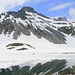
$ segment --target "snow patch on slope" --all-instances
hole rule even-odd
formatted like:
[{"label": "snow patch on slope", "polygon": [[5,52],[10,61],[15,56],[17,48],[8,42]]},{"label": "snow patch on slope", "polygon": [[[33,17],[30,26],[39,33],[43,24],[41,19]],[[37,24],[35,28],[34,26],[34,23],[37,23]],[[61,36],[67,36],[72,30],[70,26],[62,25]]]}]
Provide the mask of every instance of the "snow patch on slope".
[{"label": "snow patch on slope", "polygon": [[[67,40],[68,38],[67,44],[54,44],[50,42],[43,38],[41,39],[39,39],[31,33],[31,36],[26,36],[22,34],[17,40],[12,39],[12,35],[12,34],[10,35],[11,37],[8,38],[7,34],[6,36],[4,35],[0,35],[0,44],[1,42],[0,47],[0,54],[1,52],[0,57],[0,68],[6,68],[10,66],[19,65],[23,63],[23,64],[25,65],[24,63],[30,62],[30,64],[27,64],[31,66],[36,65],[36,63],[42,62],[42,61],[44,62],[55,59],[65,59],[69,61],[70,61],[70,59],[74,60],[72,62],[74,61],[75,55],[73,54],[63,54],[63,52],[75,52],[75,48],[74,46],[75,42],[75,38],[73,38],[70,36],[66,35]],[[16,43],[14,42],[26,43],[31,45],[35,47],[35,49],[31,49],[31,48],[27,50],[23,51],[9,50],[6,49],[6,45],[10,44],[11,43]],[[73,63],[72,64],[73,66]]]}]

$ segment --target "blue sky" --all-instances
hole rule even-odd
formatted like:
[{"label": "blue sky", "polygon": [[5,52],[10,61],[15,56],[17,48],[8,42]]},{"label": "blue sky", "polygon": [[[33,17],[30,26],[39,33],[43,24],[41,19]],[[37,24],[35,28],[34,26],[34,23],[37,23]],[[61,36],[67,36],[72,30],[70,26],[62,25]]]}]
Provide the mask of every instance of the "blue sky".
[{"label": "blue sky", "polygon": [[[0,6],[1,10],[0,8],[1,13],[3,11],[10,11],[11,10],[18,11],[20,7],[21,9],[23,6],[27,6],[32,7],[38,12],[50,17],[60,17],[58,16],[66,17],[71,20],[75,21],[74,18],[75,20],[75,13],[74,15],[75,11],[75,0],[6,0],[6,3],[4,0],[4,3],[3,0],[0,0]],[[3,2],[4,4],[2,4]]]}]

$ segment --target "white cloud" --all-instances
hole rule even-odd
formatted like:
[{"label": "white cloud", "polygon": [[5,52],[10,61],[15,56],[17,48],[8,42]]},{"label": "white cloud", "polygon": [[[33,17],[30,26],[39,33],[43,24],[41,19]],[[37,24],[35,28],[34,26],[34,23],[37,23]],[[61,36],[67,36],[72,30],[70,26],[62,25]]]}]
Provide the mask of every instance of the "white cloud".
[{"label": "white cloud", "polygon": [[74,16],[75,18],[75,8],[70,8],[69,12],[70,16]]},{"label": "white cloud", "polygon": [[69,12],[68,12],[70,16],[70,20],[73,21],[75,21],[75,8],[70,8]]},{"label": "white cloud", "polygon": [[0,0],[0,13],[3,12],[7,11],[13,8],[18,6],[22,6],[22,5],[27,3],[28,5],[29,1],[31,3],[35,3],[36,2],[37,3],[43,1],[47,1],[45,0]]},{"label": "white cloud", "polygon": [[0,7],[0,13],[4,11],[6,10],[1,6]]},{"label": "white cloud", "polygon": [[59,5],[49,9],[49,11],[51,11],[60,10],[68,7],[74,4],[73,2],[69,2],[71,3],[67,3]]},{"label": "white cloud", "polygon": [[35,2],[41,2],[46,1],[48,0],[31,0]]},{"label": "white cloud", "polygon": [[32,0],[0,0],[0,12],[1,12],[12,9],[12,8],[23,5],[23,4],[31,1]]}]

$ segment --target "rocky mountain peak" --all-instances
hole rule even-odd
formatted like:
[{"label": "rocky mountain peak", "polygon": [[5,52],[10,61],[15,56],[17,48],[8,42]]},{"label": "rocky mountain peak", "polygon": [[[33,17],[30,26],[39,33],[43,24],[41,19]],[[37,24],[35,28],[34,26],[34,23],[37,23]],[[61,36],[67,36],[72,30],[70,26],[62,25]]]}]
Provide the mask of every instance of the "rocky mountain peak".
[{"label": "rocky mountain peak", "polygon": [[[0,20],[1,18],[0,27],[0,33],[3,34],[1,33],[7,34],[7,33],[11,34],[14,30],[13,37],[14,39],[18,39],[18,37],[22,34],[29,36],[31,36],[31,32],[36,36],[41,39],[42,37],[46,39],[51,42],[55,43],[56,44],[65,44],[66,42],[65,35],[60,32],[62,32],[70,34],[73,32],[72,36],[74,33],[75,35],[74,28],[70,27],[70,31],[69,28],[69,27],[71,23],[69,23],[65,17],[57,17],[51,18],[43,15],[37,12],[31,7],[23,7],[22,9],[17,12],[13,11],[7,12],[4,16],[4,12],[2,16],[2,13],[1,16]],[[63,26],[67,26],[68,27],[66,27]],[[64,28],[63,28],[61,27],[65,27]]]},{"label": "rocky mountain peak", "polygon": [[20,12],[23,11],[21,12],[25,11],[35,13],[37,11],[33,11],[35,10],[31,7],[23,7],[22,9],[17,12]]}]

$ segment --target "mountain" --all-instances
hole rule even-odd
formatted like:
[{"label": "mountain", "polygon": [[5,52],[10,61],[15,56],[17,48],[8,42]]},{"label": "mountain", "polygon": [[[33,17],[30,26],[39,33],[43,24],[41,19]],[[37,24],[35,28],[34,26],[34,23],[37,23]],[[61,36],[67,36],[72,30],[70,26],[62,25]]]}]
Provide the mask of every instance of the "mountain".
[{"label": "mountain", "polygon": [[[17,12],[11,11],[5,13],[1,13],[0,16],[0,54],[1,52],[0,59],[0,69],[1,67],[0,75],[4,75],[5,72],[5,75],[13,75],[14,72],[14,75],[47,75],[54,74],[58,72],[60,74],[65,73],[65,69],[68,70],[68,67],[72,67],[73,65],[73,68],[70,68],[69,71],[72,70],[74,70],[74,65],[75,58],[74,60],[75,54],[75,37],[74,39],[75,31],[75,26],[74,22],[71,22],[66,19],[66,17],[49,17],[45,16],[40,13],[37,13],[33,8],[29,7],[23,7],[22,9]],[[51,61],[52,60],[54,61]]]}]

